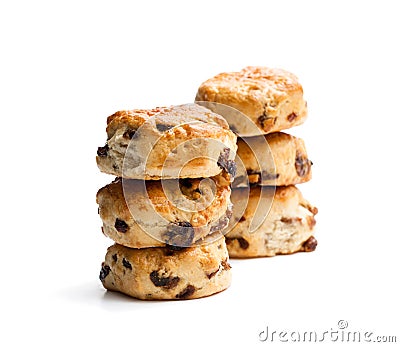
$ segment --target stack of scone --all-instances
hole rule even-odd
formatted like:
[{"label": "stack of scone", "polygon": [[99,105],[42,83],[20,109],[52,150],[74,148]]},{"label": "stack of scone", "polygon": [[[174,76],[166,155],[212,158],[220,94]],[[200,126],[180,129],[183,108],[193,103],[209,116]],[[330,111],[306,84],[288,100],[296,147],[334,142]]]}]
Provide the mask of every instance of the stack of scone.
[{"label": "stack of scone", "polygon": [[317,209],[305,200],[296,185],[310,180],[312,163],[308,158],[303,140],[279,131],[302,124],[307,116],[307,104],[303,97],[303,90],[296,76],[284,70],[261,67],[248,67],[238,72],[220,74],[208,80],[201,85],[196,96],[196,101],[222,115],[226,118],[232,130],[239,135],[237,157],[238,173],[233,183],[232,198],[234,209],[231,228],[225,238],[230,256],[239,258],[269,256],[315,250],[317,242],[314,236],[315,216]]},{"label": "stack of scone", "polygon": [[100,279],[106,289],[122,292],[136,298],[149,300],[172,299],[187,299],[203,297],[222,291],[230,285],[231,277],[228,255],[222,232],[228,224],[231,213],[230,184],[235,172],[236,135],[230,130],[224,118],[199,105],[191,104],[150,110],[120,111],[107,118],[107,143],[97,151],[97,164],[101,171],[118,177],[113,182],[100,189],[97,195],[100,216],[103,222],[103,233],[116,242],[108,250],[101,268]]}]

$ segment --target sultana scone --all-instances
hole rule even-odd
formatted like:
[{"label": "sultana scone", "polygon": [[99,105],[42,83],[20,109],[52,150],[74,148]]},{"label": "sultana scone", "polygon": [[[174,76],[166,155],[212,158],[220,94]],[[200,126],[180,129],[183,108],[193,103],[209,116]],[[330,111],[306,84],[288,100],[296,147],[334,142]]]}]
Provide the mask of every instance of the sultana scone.
[{"label": "sultana scone", "polygon": [[[318,210],[303,198],[302,194],[295,186],[279,187],[269,187],[251,186],[250,191],[245,188],[233,189],[231,198],[234,205],[234,213],[232,219],[233,227],[226,235],[226,242],[230,257],[235,258],[244,258],[270,256],[281,254],[289,254],[301,251],[311,252],[315,250],[317,242],[314,236],[315,216]],[[237,211],[244,211],[243,215]]]},{"label": "sultana scone", "polygon": [[146,300],[162,300],[193,299],[208,296],[224,290],[229,287],[231,280],[231,275],[227,249],[223,237],[219,241],[206,245],[178,250],[172,250],[166,247],[162,248],[131,249],[117,244],[109,247],[100,272],[100,279],[107,290],[118,291],[136,298]]},{"label": "sultana scone", "polygon": [[252,121],[252,125],[238,114],[231,114],[225,110],[220,113],[226,117],[232,129],[240,136],[253,136],[275,132],[302,124],[307,116],[307,104],[303,97],[303,89],[296,76],[289,72],[281,69],[249,66],[238,72],[221,73],[200,84],[195,100],[205,102],[204,105],[217,112],[221,109],[212,103],[217,103],[230,106],[247,116]]},{"label": "sultana scone", "polygon": [[[238,138],[238,147],[236,159],[238,170],[232,186],[236,187],[253,184],[276,186],[282,186],[293,185],[309,181],[312,177],[311,167],[312,163],[308,157],[305,145],[303,140],[294,136],[281,132],[276,132],[260,137]],[[240,160],[243,164],[241,166]]]},{"label": "sultana scone", "polygon": [[195,104],[188,104],[179,106],[163,107],[147,110],[119,111],[107,118],[107,141],[104,147],[98,147],[96,160],[99,169],[103,172],[120,177],[134,179],[187,178],[216,176],[224,169],[234,176],[235,172],[235,164],[233,160],[236,152],[236,136],[230,129],[224,118],[208,109]]},{"label": "sultana scone", "polygon": [[210,178],[179,179],[173,180],[128,180],[119,178],[99,190],[97,194],[97,202],[99,206],[99,213],[103,223],[103,233],[119,244],[134,248],[157,247],[165,246],[166,243],[180,247],[187,247],[202,239],[207,235],[222,231],[228,224],[231,213],[229,174],[224,173]]}]

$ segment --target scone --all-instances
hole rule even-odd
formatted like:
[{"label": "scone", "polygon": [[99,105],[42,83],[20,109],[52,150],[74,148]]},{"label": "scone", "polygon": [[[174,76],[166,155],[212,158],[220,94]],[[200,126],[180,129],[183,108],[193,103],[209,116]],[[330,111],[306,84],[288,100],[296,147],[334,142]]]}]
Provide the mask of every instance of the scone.
[{"label": "scone", "polygon": [[230,257],[237,258],[272,256],[280,254],[289,254],[301,251],[309,252],[315,250],[317,242],[314,236],[315,216],[317,209],[304,199],[301,193],[295,186],[279,187],[267,187],[253,186],[249,189],[243,188],[233,189],[231,197],[234,207],[232,222],[233,227],[226,235],[226,242]]},{"label": "scone", "polygon": [[118,291],[139,299],[147,300],[192,299],[208,296],[224,290],[229,287],[231,280],[230,266],[228,262],[228,254],[224,240],[222,238],[218,241],[210,244],[176,251],[168,248],[131,249],[117,244],[109,247],[100,272],[100,279],[107,290]]},{"label": "scone", "polygon": [[150,110],[137,110],[116,112],[107,119],[107,133],[108,137],[105,146],[98,148],[96,161],[101,171],[115,176],[133,179],[145,179],[209,177],[217,175],[224,169],[234,176],[235,172],[235,165],[233,160],[236,152],[236,136],[230,129],[224,118],[208,109],[195,104],[157,108]]},{"label": "scone", "polygon": [[260,137],[238,138],[238,147],[236,159],[237,163],[237,173],[232,186],[237,187],[253,184],[277,186],[284,186],[293,185],[306,182],[310,180],[312,176],[311,169],[312,162],[308,158],[307,152],[303,140],[282,132],[277,132]]},{"label": "scone", "polygon": [[[196,101],[206,102],[201,104],[221,114],[225,117],[233,130],[242,137],[253,136],[275,132],[302,124],[307,116],[307,104],[303,97],[303,89],[296,76],[286,70],[263,67],[247,67],[238,72],[221,73],[201,84],[196,95]],[[227,105],[241,112],[232,112],[215,104],[215,103]],[[247,122],[241,113],[248,117],[252,122]]]},{"label": "scone", "polygon": [[99,213],[103,223],[103,233],[119,244],[132,248],[161,247],[167,244],[179,247],[188,247],[208,235],[220,232],[228,225],[231,212],[229,175],[224,172],[219,175],[209,178],[165,180],[130,180],[118,178],[110,184],[100,189],[97,194],[97,202],[99,206]]}]

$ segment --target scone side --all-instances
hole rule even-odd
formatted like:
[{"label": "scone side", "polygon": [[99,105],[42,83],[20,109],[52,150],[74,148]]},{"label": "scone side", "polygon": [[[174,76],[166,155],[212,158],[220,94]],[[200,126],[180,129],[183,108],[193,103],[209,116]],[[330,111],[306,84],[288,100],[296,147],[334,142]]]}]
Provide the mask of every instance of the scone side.
[{"label": "scone side", "polygon": [[155,248],[138,250],[129,248],[116,244],[110,247],[107,252],[100,276],[104,287],[109,290],[118,291],[136,298],[144,300],[169,300],[198,298],[214,294],[228,288],[231,281],[230,266],[228,262],[228,254],[223,238],[215,243],[205,246],[195,247],[179,251],[172,251],[164,248]]},{"label": "scone side", "polygon": [[[312,206],[302,195],[300,191],[294,186],[277,187],[272,204],[271,208],[266,218],[256,231],[250,233],[250,224],[256,212],[255,209],[247,208],[243,216],[236,226],[226,235],[227,247],[231,258],[267,257],[282,254],[289,254],[301,251],[310,251],[314,250],[317,244],[314,237],[315,215],[318,211],[316,207]],[[234,202],[243,197],[244,189],[239,188],[233,190],[232,197]],[[255,199],[259,196],[261,187],[251,187],[250,199]],[[272,193],[274,188],[270,188]],[[252,206],[253,202],[248,205]]]}]

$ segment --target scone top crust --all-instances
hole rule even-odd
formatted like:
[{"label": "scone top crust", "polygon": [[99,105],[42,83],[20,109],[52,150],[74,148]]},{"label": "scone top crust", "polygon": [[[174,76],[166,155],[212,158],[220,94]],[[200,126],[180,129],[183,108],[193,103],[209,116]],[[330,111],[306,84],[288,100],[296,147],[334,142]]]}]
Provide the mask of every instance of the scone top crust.
[{"label": "scone top crust", "polygon": [[[224,118],[217,114],[212,112],[208,109],[195,104],[190,104],[186,105],[183,105],[167,107],[157,107],[153,109],[139,109],[118,111],[107,118],[107,131],[108,139],[112,138],[119,128],[126,127],[126,137],[132,137],[134,132],[147,121],[156,115],[158,117],[158,121],[155,125],[158,130],[163,132],[179,125],[197,121],[217,126],[216,130],[220,130],[219,126],[224,129],[229,129],[228,124]],[[207,129],[209,132],[210,128]]]},{"label": "scone top crust", "polygon": [[284,94],[288,92],[298,92],[303,93],[303,89],[296,76],[292,73],[282,69],[274,68],[249,66],[238,72],[220,73],[203,84],[214,83],[219,90],[228,89],[233,92],[242,93],[247,92],[250,97],[256,97],[257,92],[271,93],[271,92]]},{"label": "scone top crust", "polygon": [[104,147],[98,147],[96,160],[99,168],[103,172],[117,176],[132,179],[146,179],[211,177],[219,174],[225,168],[233,177],[235,172],[234,159],[236,151],[236,136],[230,129],[225,119],[207,108],[194,104],[155,108],[150,110],[142,110],[120,111],[107,118],[107,141]]},{"label": "scone top crust", "polygon": [[[303,99],[303,89],[296,76],[289,72],[282,69],[274,68],[249,66],[238,72],[221,73],[201,84],[196,95],[196,101],[204,101],[220,103],[231,106],[240,111],[252,119],[264,134],[285,129],[303,123],[307,115],[307,107],[306,103]],[[261,135],[253,130],[247,134],[248,129],[239,132],[239,135],[246,136]]]}]

